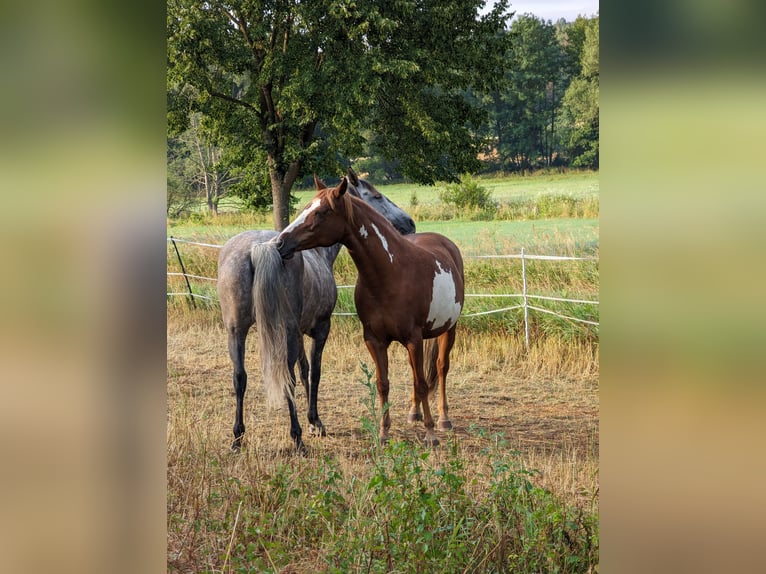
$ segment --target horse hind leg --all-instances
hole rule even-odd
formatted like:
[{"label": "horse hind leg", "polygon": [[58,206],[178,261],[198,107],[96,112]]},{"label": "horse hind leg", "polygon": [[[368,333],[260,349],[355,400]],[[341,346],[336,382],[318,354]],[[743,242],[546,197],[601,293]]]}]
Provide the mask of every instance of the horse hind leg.
[{"label": "horse hind leg", "polygon": [[309,383],[309,365],[303,342],[303,337],[300,338],[298,362],[300,378],[306,394],[307,400],[308,400],[310,390]]},{"label": "horse hind leg", "polygon": [[243,408],[244,398],[247,386],[247,375],[244,365],[245,344],[247,333],[247,329],[241,329],[234,326],[228,328],[228,347],[230,356],[233,366],[233,383],[236,399],[235,421],[233,429],[234,440],[231,446],[232,450],[239,451],[241,447],[245,429],[243,418]]},{"label": "horse hind leg", "polygon": [[416,390],[416,386],[414,383],[411,394],[410,409],[407,418],[407,422],[411,424],[416,422],[423,421],[423,416],[420,406],[420,402],[418,399]]},{"label": "horse hind leg", "polygon": [[295,365],[300,356],[303,343],[302,334],[291,329],[287,336],[288,344],[288,350],[287,354],[288,362],[288,367],[291,388],[285,391],[285,396],[288,406],[290,421],[290,435],[294,442],[297,452],[302,455],[306,455],[306,449],[302,439],[302,430],[299,423],[295,403],[295,387],[296,383],[295,370]]},{"label": "horse hind leg", "polygon": [[406,345],[413,374],[413,383],[414,389],[415,405],[420,404],[423,410],[423,420],[426,431],[425,442],[426,446],[437,446],[441,443],[434,432],[435,424],[430,410],[430,406],[428,400],[429,389],[425,376],[423,364],[423,344],[421,339],[409,341]]}]

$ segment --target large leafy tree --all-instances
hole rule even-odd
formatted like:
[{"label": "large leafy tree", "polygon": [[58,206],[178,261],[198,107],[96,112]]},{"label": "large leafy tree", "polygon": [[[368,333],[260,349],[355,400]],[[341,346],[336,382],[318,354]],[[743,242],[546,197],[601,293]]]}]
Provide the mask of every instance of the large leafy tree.
[{"label": "large leafy tree", "polygon": [[168,112],[171,132],[185,130],[191,113],[201,112],[210,119],[219,137],[226,140],[227,147],[241,150],[239,160],[244,171],[265,160],[271,185],[275,227],[280,230],[288,223],[290,190],[297,179],[308,170],[327,171],[342,158],[354,156],[364,148],[364,132],[373,133],[372,148],[388,160],[398,160],[402,172],[420,183],[455,178],[459,173],[476,168],[478,142],[473,129],[483,118],[481,110],[465,101],[464,89],[487,90],[502,76],[506,37],[502,34],[507,18],[508,0],[499,0],[487,15],[478,15],[484,0],[404,0],[392,3],[369,0],[311,1],[291,0],[168,0]]},{"label": "large leafy tree", "polygon": [[566,92],[563,102],[563,116],[567,134],[567,146],[571,164],[576,167],[585,167],[597,169],[599,165],[599,17],[587,20],[580,56],[580,72],[571,82]]}]

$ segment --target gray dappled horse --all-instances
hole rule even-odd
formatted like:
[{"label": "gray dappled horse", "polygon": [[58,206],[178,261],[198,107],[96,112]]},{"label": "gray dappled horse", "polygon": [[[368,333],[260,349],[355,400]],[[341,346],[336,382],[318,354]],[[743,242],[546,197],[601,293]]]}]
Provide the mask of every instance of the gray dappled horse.
[{"label": "gray dappled horse", "polygon": [[[308,418],[311,432],[326,435],[326,430],[318,415],[317,402],[323,350],[328,337],[337,293],[332,267],[341,248],[340,244],[303,251],[284,263],[273,242],[280,232],[268,230],[255,230],[241,233],[227,241],[219,254],[217,290],[228,340],[229,354],[233,364],[233,380],[236,398],[233,450],[240,449],[245,429],[243,418],[243,402],[247,384],[247,376],[244,363],[246,337],[251,326],[256,325],[259,338],[262,372],[267,398],[272,405],[278,405],[287,400],[291,425],[290,433],[299,451],[304,449],[294,401],[295,363],[299,363],[300,378],[308,399]],[[412,218],[349,168],[347,176],[350,193],[360,198],[389,220],[402,235],[416,232]],[[311,336],[310,361],[306,358],[303,335]]]}]

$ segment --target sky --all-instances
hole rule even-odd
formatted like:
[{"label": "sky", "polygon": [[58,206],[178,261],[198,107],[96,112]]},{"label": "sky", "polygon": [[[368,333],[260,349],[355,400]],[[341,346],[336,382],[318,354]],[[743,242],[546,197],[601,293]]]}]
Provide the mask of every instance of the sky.
[{"label": "sky", "polygon": [[550,20],[555,23],[559,18],[563,17],[568,21],[573,21],[578,15],[589,16],[595,15],[599,9],[599,0],[511,0],[511,11],[516,12],[516,16],[527,13],[530,13],[544,20]]}]

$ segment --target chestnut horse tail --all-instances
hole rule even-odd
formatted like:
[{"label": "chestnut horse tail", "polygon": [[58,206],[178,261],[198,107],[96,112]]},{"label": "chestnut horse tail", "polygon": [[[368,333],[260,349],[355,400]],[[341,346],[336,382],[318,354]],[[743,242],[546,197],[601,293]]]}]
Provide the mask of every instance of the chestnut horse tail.
[{"label": "chestnut horse tail", "polygon": [[429,392],[429,396],[433,396],[438,386],[438,376],[437,363],[439,351],[438,344],[438,338],[424,340],[425,345],[424,352],[424,365],[425,377]]},{"label": "chestnut horse tail", "polygon": [[290,397],[293,385],[288,364],[288,321],[294,321],[293,314],[285,289],[284,266],[275,244],[268,242],[254,245],[251,251],[251,259],[254,270],[252,294],[253,298],[253,308],[258,334],[263,382],[268,404],[274,408],[283,405],[286,397]]}]

